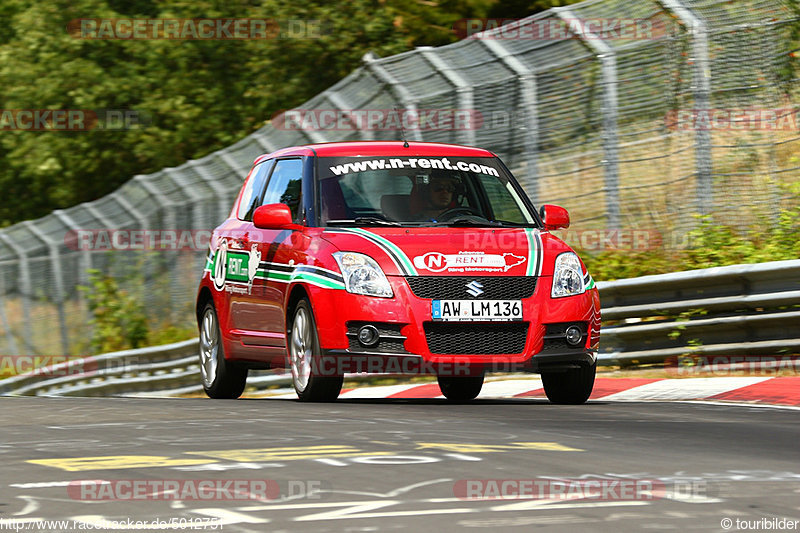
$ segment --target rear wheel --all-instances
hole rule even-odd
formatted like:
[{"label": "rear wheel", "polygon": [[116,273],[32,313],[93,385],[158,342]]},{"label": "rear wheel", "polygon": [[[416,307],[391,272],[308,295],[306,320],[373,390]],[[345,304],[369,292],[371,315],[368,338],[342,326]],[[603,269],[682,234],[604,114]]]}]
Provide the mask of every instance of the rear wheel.
[{"label": "rear wheel", "polygon": [[289,347],[290,364],[294,387],[300,401],[325,402],[335,401],[341,390],[343,382],[343,376],[321,376],[320,348],[314,319],[310,304],[307,299],[302,299],[297,303],[292,320]]},{"label": "rear wheel", "polygon": [[478,376],[459,377],[443,376],[438,376],[438,381],[439,387],[443,395],[449,400],[453,402],[466,402],[472,400],[478,396],[482,388],[484,377],[483,372]]},{"label": "rear wheel", "polygon": [[592,391],[596,373],[596,363],[590,366],[583,366],[562,372],[542,372],[541,377],[546,395],[550,402],[556,404],[571,404],[575,405],[585,403],[588,399]]},{"label": "rear wheel", "polygon": [[240,397],[245,388],[248,370],[237,367],[235,363],[226,360],[222,343],[218,318],[213,303],[208,301],[204,309],[200,324],[200,362],[202,382],[205,392],[210,398],[219,399],[234,399]]}]

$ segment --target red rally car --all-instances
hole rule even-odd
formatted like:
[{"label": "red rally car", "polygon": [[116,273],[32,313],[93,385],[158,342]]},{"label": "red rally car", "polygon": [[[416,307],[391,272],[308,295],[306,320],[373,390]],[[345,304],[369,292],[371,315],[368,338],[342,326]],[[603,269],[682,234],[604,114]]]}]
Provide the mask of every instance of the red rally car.
[{"label": "red rally car", "polygon": [[227,219],[214,231],[197,298],[202,383],[211,398],[236,398],[244,391],[248,369],[289,367],[300,400],[333,401],[340,393],[345,372],[436,373],[442,394],[452,401],[468,401],[479,395],[486,371],[540,372],[547,398],[553,403],[585,403],[593,388],[600,327],[600,301],[594,282],[576,252],[549,232],[570,226],[568,214],[561,206],[545,205],[537,212],[511,173],[496,155],[484,149],[433,143],[389,141],[328,143],[287,148],[257,158]]}]

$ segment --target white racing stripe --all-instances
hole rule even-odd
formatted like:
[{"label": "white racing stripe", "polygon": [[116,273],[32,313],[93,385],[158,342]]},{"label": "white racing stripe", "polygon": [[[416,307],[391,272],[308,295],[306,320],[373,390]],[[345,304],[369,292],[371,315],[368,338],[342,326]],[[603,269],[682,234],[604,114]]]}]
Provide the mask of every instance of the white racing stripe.
[{"label": "white racing stripe", "polygon": [[496,381],[488,381],[484,383],[478,398],[507,398],[530,391],[542,388],[542,384],[541,379],[524,379]]},{"label": "white racing stripe", "polygon": [[647,384],[603,397],[602,401],[631,401],[654,400],[677,400],[704,399],[719,394],[751,385],[770,379],[769,377],[715,377],[706,378],[667,379]]},{"label": "white racing stripe", "polygon": [[340,398],[347,399],[351,399],[384,398],[397,393],[403,392],[407,390],[412,389],[420,385],[421,384],[405,384],[401,385],[397,385],[370,387],[365,387],[354,389],[340,395]]}]

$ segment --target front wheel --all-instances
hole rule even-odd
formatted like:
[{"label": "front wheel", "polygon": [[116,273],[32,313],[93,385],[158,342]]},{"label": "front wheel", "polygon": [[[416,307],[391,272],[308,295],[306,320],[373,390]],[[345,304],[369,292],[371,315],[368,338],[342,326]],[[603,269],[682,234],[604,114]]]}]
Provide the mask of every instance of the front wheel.
[{"label": "front wheel", "polygon": [[596,372],[596,363],[589,366],[583,366],[565,371],[561,372],[550,372],[541,374],[542,383],[547,397],[551,403],[558,404],[570,404],[575,405],[585,403],[591,394],[593,388]]},{"label": "front wheel", "polygon": [[444,376],[438,376],[438,382],[440,390],[445,397],[452,402],[466,402],[475,399],[481,391],[484,380],[484,376],[482,372],[479,376],[458,377]]},{"label": "front wheel", "polygon": [[343,382],[343,376],[321,376],[322,365],[320,356],[321,352],[311,305],[307,299],[301,299],[296,306],[291,324],[291,331],[289,339],[289,349],[290,363],[293,382],[298,397],[301,401],[324,402],[334,401],[338,396],[341,390]]},{"label": "front wheel", "polygon": [[226,360],[222,343],[218,318],[213,303],[208,301],[204,309],[200,324],[200,362],[202,382],[205,393],[211,398],[218,399],[236,399],[243,393],[246,383],[248,370],[237,367],[233,362]]}]

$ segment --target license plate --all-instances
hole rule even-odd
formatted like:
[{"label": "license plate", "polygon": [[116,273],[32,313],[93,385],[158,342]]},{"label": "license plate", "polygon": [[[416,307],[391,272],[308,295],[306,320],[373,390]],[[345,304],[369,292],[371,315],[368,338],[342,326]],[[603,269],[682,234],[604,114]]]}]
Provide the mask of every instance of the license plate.
[{"label": "license plate", "polygon": [[451,321],[514,321],[523,319],[521,300],[432,300],[432,320]]}]

